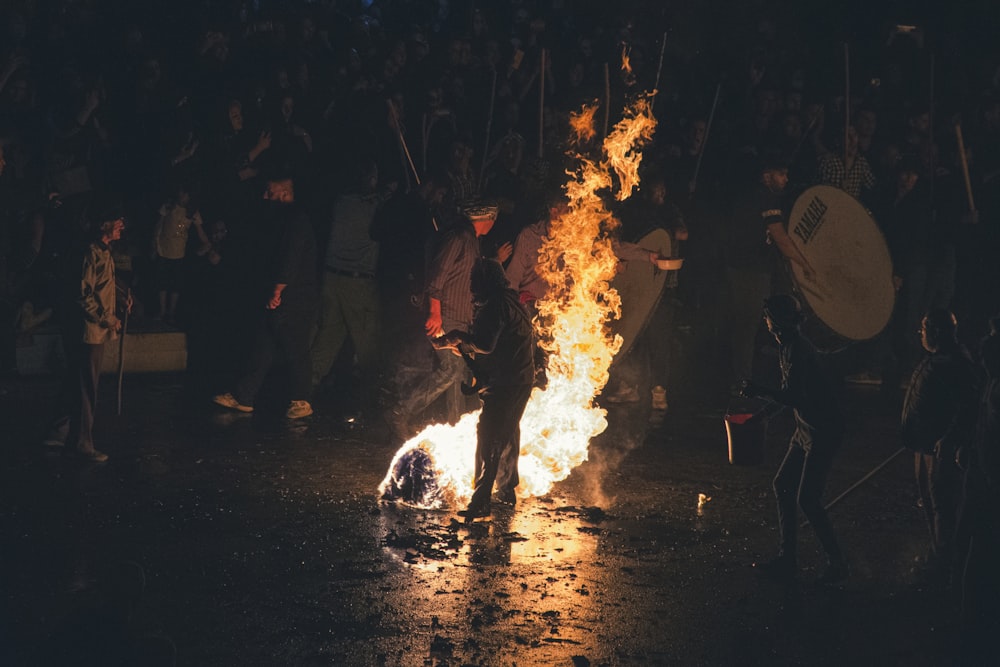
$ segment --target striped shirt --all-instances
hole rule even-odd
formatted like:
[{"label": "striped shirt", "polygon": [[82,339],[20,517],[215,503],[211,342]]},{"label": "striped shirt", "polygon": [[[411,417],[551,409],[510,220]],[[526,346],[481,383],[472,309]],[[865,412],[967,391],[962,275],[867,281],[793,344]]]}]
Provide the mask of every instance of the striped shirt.
[{"label": "striped shirt", "polygon": [[447,332],[456,329],[468,332],[473,318],[473,302],[471,290],[471,275],[474,264],[481,254],[479,240],[471,224],[464,223],[448,231],[445,235],[430,266],[427,284],[427,297],[441,301],[442,328]]}]

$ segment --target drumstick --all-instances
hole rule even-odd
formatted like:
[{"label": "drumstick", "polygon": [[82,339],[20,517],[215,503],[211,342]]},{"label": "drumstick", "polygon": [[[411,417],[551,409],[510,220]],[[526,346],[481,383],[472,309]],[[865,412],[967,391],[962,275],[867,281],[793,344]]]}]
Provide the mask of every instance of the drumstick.
[{"label": "drumstick", "polygon": [[848,140],[850,124],[850,79],[849,46],[845,41],[844,46],[845,78],[845,105],[844,114],[845,118],[844,139],[844,160],[843,164],[845,172],[845,178],[848,167]]},{"label": "drumstick", "polygon": [[960,122],[955,123],[955,130],[961,163],[969,206],[971,212],[975,212],[976,208],[974,202],[966,154]]}]

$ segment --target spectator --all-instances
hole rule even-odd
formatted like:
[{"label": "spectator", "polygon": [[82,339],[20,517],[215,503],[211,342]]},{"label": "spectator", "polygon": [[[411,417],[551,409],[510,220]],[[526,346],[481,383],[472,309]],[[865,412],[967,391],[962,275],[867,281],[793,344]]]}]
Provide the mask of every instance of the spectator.
[{"label": "spectator", "polygon": [[[71,327],[67,339],[67,389],[74,386],[68,415],[59,417],[46,440],[46,444],[67,445],[66,453],[96,463],[108,461],[108,456],[94,447],[93,431],[102,361],[105,343],[121,335],[122,325],[118,315],[114,264],[109,244],[120,239],[125,226],[124,220],[117,208],[110,208],[94,216],[94,239],[84,253],[76,297],[76,309],[70,316]],[[125,310],[131,309],[131,297],[122,304]]]},{"label": "spectator", "polygon": [[920,329],[921,342],[926,354],[913,373],[904,400],[901,421],[901,437],[903,446],[914,452],[916,481],[930,536],[930,547],[927,562],[927,573],[946,583],[953,566],[955,524],[960,481],[960,474],[956,462],[956,453],[971,443],[975,421],[974,413],[978,391],[977,376],[968,354],[958,342],[956,321],[952,313],[944,309],[931,309],[923,317]]},{"label": "spectator", "polygon": [[266,268],[270,286],[264,304],[267,312],[256,333],[254,346],[244,372],[233,391],[217,395],[212,399],[218,405],[244,413],[253,412],[255,398],[268,376],[277,356],[285,363],[288,376],[288,400],[285,416],[290,419],[298,419],[312,415],[312,407],[308,399],[311,394],[311,373],[309,354],[309,340],[315,320],[318,297],[316,242],[312,227],[295,201],[294,181],[290,176],[279,176],[269,178],[263,198],[269,202],[273,242],[273,256]]},{"label": "spectator", "polygon": [[164,321],[169,324],[175,323],[178,302],[185,287],[187,268],[186,259],[190,228],[194,227],[199,243],[197,256],[205,255],[211,248],[211,244],[204,230],[201,214],[192,198],[191,187],[182,184],[177,188],[175,196],[160,208],[158,221],[154,228],[152,241],[159,309],[154,319]]},{"label": "spectator", "polygon": [[355,187],[339,197],[334,205],[324,266],[318,324],[311,348],[312,383],[315,388],[326,378],[343,346],[349,339],[352,344],[357,362],[357,376],[360,387],[360,411],[369,416],[376,407],[381,366],[380,362],[381,304],[376,276],[379,258],[379,243],[371,237],[373,221],[384,199],[378,193],[378,168],[373,160],[365,160],[359,165]]}]

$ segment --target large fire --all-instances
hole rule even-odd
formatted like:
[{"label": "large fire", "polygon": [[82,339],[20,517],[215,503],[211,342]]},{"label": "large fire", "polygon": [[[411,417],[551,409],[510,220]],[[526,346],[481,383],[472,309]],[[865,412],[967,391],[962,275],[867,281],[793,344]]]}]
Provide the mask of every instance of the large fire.
[{"label": "large fire", "polygon": [[[607,428],[606,411],[593,402],[608,381],[610,364],[623,342],[610,332],[609,323],[620,316],[621,299],[609,286],[618,265],[608,235],[619,224],[605,205],[600,193],[611,191],[620,202],[630,196],[639,181],[637,172],[642,158],[641,147],[651,138],[656,125],[647,98],[639,98],[603,141],[603,161],[597,162],[574,153],[577,165],[564,187],[568,203],[567,212],[551,221],[550,232],[540,251],[538,272],[550,285],[549,295],[538,303],[539,316],[534,324],[541,345],[549,352],[546,389],[534,389],[522,419],[518,494],[521,498],[544,494],[587,459],[589,441]],[[456,425],[431,424],[397,451],[379,492],[420,507],[435,508],[464,504],[471,497],[477,424],[480,410],[464,415]],[[586,141],[593,137],[594,108],[585,107],[571,118],[570,125],[576,140]]]}]

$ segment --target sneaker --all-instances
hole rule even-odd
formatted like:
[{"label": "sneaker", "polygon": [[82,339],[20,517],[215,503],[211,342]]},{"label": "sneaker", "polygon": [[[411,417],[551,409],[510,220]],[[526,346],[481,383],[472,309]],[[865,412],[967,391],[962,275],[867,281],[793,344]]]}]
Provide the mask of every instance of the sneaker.
[{"label": "sneaker", "polygon": [[213,402],[218,405],[231,409],[247,413],[253,412],[254,408],[251,406],[243,405],[230,393],[224,393],[213,397]]},{"label": "sneaker", "polygon": [[622,403],[635,403],[639,401],[639,397],[637,387],[625,384],[621,384],[616,391],[604,397],[607,402],[615,404]]},{"label": "sneaker", "polygon": [[93,448],[89,449],[73,449],[67,451],[74,457],[83,460],[95,463],[103,463],[107,461],[109,456]]},{"label": "sneaker", "polygon": [[835,586],[841,584],[846,581],[849,576],[849,568],[843,561],[831,563],[827,566],[822,575],[817,578],[816,583],[821,586]]},{"label": "sneaker", "polygon": [[664,387],[658,385],[653,388],[651,393],[652,395],[651,406],[653,410],[664,411],[668,410],[668,404],[666,396],[666,391]]},{"label": "sneaker", "polygon": [[310,403],[308,401],[300,400],[292,400],[286,412],[286,417],[289,419],[297,419],[306,417],[313,414],[313,410]]},{"label": "sneaker", "polygon": [[784,582],[790,582],[794,580],[796,573],[796,565],[794,559],[782,555],[768,561],[753,563],[753,567],[756,572],[766,579],[773,581]]}]

